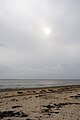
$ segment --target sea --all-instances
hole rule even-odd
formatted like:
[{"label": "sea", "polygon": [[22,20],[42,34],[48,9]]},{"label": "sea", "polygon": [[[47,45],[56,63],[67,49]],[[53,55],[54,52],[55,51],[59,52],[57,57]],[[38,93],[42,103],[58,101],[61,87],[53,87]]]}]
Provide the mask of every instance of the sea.
[{"label": "sea", "polygon": [[5,89],[10,88],[8,89],[12,88],[10,89],[15,88],[32,88],[47,87],[61,86],[74,85],[80,85],[80,79],[0,79],[0,89]]}]

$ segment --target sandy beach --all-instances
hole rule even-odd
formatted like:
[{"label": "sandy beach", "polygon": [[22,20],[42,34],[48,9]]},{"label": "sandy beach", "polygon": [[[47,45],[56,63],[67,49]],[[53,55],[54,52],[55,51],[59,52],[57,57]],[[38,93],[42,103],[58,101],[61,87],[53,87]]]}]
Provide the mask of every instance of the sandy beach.
[{"label": "sandy beach", "polygon": [[53,87],[41,88],[27,89],[1,89],[0,92],[0,120],[80,120],[80,85],[76,85],[74,86]]}]

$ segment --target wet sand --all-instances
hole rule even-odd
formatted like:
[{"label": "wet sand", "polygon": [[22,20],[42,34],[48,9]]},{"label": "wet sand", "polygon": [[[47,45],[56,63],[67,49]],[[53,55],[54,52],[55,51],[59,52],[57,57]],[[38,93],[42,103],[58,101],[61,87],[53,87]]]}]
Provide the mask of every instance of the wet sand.
[{"label": "wet sand", "polygon": [[0,120],[80,120],[80,85],[76,85],[74,86],[53,87],[41,88],[27,89],[6,89],[0,90]]}]

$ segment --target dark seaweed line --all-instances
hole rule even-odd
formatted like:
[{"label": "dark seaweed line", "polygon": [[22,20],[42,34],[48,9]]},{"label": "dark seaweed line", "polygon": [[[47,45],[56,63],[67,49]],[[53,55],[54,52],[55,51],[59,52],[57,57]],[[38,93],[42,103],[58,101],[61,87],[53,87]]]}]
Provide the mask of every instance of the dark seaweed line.
[{"label": "dark seaweed line", "polygon": [[[32,93],[28,93],[30,94],[22,94],[9,96],[0,97],[0,99],[8,98],[20,96],[31,95],[41,95],[45,93],[39,94],[41,93],[34,93],[36,94]],[[50,94],[50,92],[46,92],[46,94]],[[56,92],[58,92],[57,90]],[[51,93],[53,93],[52,91]]]}]

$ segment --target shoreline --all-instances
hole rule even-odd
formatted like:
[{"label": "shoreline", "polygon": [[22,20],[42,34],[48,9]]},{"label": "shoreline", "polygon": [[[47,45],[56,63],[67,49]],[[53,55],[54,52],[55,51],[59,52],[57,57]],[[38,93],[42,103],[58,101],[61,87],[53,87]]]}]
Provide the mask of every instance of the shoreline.
[{"label": "shoreline", "polygon": [[69,85],[65,86],[59,86],[49,87],[37,88],[33,88],[9,89],[0,89],[0,120],[54,120],[64,120],[62,119],[69,120],[80,120],[80,85]]},{"label": "shoreline", "polygon": [[35,90],[46,89],[53,88],[51,89],[58,88],[62,88],[73,87],[71,88],[79,87],[80,89],[80,85],[65,85],[61,86],[57,86],[45,87],[34,87],[30,88],[32,87],[28,88],[23,88],[25,87],[21,88],[0,88],[0,92],[4,92],[7,91],[5,92],[11,91],[24,90],[24,91],[27,90]]}]

